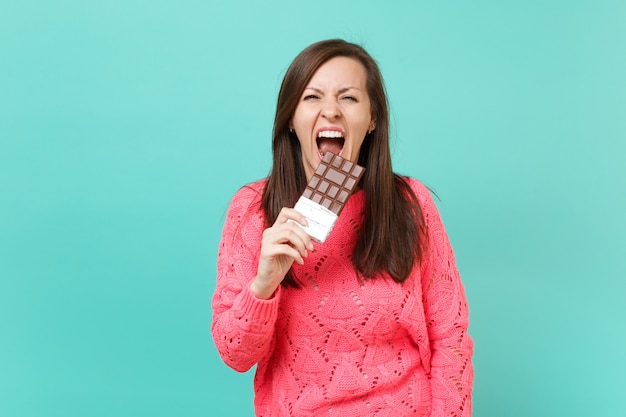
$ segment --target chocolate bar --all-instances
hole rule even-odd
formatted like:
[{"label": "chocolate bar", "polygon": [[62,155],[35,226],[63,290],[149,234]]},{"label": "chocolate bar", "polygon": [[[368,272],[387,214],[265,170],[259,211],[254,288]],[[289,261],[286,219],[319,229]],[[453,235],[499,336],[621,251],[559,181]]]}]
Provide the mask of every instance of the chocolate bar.
[{"label": "chocolate bar", "polygon": [[330,152],[326,152],[322,160],[302,195],[297,202],[294,208],[306,216],[309,224],[305,229],[313,239],[321,243],[325,241],[344,207],[349,197],[354,191],[365,170],[365,168]]}]

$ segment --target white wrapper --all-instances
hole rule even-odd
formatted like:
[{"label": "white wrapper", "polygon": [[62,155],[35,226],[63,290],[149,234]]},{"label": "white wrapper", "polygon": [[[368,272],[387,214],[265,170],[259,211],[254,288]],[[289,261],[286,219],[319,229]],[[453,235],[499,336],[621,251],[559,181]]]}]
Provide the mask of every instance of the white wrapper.
[{"label": "white wrapper", "polygon": [[294,207],[299,212],[307,218],[309,225],[308,227],[300,226],[316,241],[322,243],[326,240],[338,217],[336,214],[317,203],[305,197],[301,196]]}]

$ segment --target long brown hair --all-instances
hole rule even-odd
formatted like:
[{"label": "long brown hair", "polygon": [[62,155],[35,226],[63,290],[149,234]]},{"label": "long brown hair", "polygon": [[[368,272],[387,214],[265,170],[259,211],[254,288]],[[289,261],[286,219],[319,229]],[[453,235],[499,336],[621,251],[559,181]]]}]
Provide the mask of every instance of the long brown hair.
[{"label": "long brown hair", "polygon": [[[318,68],[334,57],[349,57],[357,60],[365,67],[367,92],[371,103],[372,119],[376,121],[376,129],[366,135],[360,150],[358,163],[366,168],[360,183],[366,198],[364,218],[353,253],[353,265],[364,277],[373,278],[387,272],[395,282],[404,282],[417,262],[421,262],[425,248],[425,227],[421,208],[417,198],[406,180],[392,171],[389,141],[389,126],[388,105],[383,80],[377,63],[361,46],[338,39],[319,42],[309,46],[296,57],[286,72],[279,92],[273,131],[273,165],[263,194],[262,203],[268,227],[274,223],[282,207],[293,207],[306,186],[306,179],[299,140],[294,133],[290,132],[289,125],[304,89]],[[288,286],[298,286],[289,272],[282,283]]]}]

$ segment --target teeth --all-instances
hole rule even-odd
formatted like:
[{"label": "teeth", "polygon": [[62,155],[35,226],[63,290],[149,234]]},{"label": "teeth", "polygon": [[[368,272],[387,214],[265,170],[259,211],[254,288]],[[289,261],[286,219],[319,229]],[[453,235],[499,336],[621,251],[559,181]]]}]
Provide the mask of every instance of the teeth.
[{"label": "teeth", "polygon": [[337,131],[320,131],[318,134],[318,138],[324,137],[325,138],[343,138],[343,134],[341,132]]}]

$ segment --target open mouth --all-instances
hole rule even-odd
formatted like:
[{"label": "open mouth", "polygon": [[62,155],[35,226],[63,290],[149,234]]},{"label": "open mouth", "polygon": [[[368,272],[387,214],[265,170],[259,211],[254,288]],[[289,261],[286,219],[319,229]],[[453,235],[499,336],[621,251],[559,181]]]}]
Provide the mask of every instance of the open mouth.
[{"label": "open mouth", "polygon": [[318,136],[316,140],[319,153],[322,158],[326,152],[331,152],[337,155],[340,154],[345,142],[345,139],[342,132],[333,130],[323,130],[318,133]]}]

